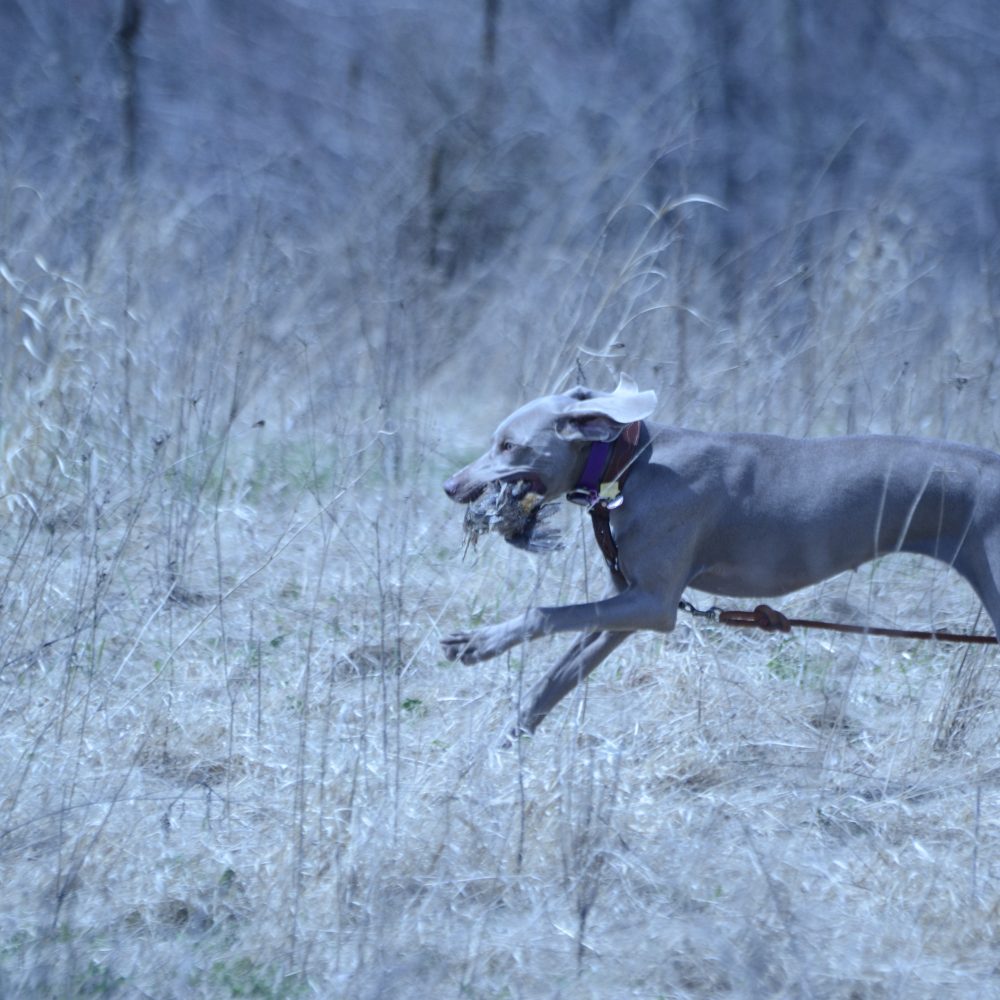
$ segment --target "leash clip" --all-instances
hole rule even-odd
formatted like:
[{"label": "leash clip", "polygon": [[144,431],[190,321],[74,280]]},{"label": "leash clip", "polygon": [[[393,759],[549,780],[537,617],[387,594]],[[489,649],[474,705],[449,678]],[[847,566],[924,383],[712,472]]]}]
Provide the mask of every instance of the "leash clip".
[{"label": "leash clip", "polygon": [[577,505],[586,507],[589,511],[594,509],[601,501],[600,495],[596,491],[583,488],[577,488],[566,493],[566,499],[570,502]]},{"label": "leash clip", "polygon": [[566,494],[566,498],[569,502],[586,507],[588,511],[593,511],[596,507],[601,507],[607,510],[615,510],[623,504],[624,496],[618,488],[617,482],[610,484],[602,484],[600,491],[591,489],[581,488],[574,489]]}]

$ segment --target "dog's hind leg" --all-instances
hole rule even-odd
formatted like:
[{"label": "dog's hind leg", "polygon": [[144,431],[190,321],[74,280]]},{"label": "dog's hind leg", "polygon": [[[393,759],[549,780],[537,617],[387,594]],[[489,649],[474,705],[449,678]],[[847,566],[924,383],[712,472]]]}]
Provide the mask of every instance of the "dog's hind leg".
[{"label": "dog's hind leg", "polygon": [[973,585],[993,623],[995,634],[1000,638],[1000,528],[984,538],[983,546],[987,570],[986,574],[977,581]]},{"label": "dog's hind leg", "polygon": [[969,538],[953,562],[954,567],[970,584],[982,603],[993,624],[995,634],[1000,635],[1000,529],[980,541]]},{"label": "dog's hind leg", "polygon": [[551,709],[581,681],[587,677],[600,663],[632,633],[621,631],[617,632],[592,632],[578,638],[567,652],[532,690],[528,709],[520,714],[517,724],[511,733],[512,737],[533,733]]}]

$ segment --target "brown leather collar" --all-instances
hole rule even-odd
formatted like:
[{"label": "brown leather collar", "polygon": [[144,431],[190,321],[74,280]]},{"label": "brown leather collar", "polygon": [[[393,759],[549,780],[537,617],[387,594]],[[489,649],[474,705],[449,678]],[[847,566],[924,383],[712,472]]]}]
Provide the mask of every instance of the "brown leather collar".
[{"label": "brown leather collar", "polygon": [[592,483],[578,487],[578,491],[586,489],[587,503],[596,540],[616,584],[622,589],[629,584],[620,564],[618,548],[611,530],[609,511],[621,505],[624,501],[623,488],[637,453],[643,426],[642,420],[627,424],[611,447],[604,469],[596,485]]}]

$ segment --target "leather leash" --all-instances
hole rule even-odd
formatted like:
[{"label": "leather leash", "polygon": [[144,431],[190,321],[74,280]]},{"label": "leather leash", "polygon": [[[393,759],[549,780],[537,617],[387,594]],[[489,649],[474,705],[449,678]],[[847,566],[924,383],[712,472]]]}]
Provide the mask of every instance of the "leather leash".
[{"label": "leather leash", "polygon": [[765,604],[761,604],[752,610],[725,610],[714,607],[701,611],[689,602],[683,600],[678,604],[681,610],[697,616],[710,618],[723,624],[748,627],[756,627],[768,632],[788,633],[794,627],[829,630],[843,633],[923,640],[932,640],[978,644],[998,644],[998,637],[978,634],[962,634],[943,631],[905,630],[885,627],[847,624],[808,619],[790,618]]}]

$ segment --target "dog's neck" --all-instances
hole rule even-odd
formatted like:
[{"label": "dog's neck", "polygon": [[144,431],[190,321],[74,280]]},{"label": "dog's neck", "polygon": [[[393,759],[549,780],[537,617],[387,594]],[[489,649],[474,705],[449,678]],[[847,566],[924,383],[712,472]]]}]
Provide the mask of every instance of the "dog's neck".
[{"label": "dog's neck", "polygon": [[575,487],[567,493],[567,499],[591,510],[599,506],[611,510],[623,503],[622,488],[638,446],[643,427],[643,421],[636,421],[625,426],[617,438],[609,442],[602,441],[592,442],[586,451],[582,468]]}]

